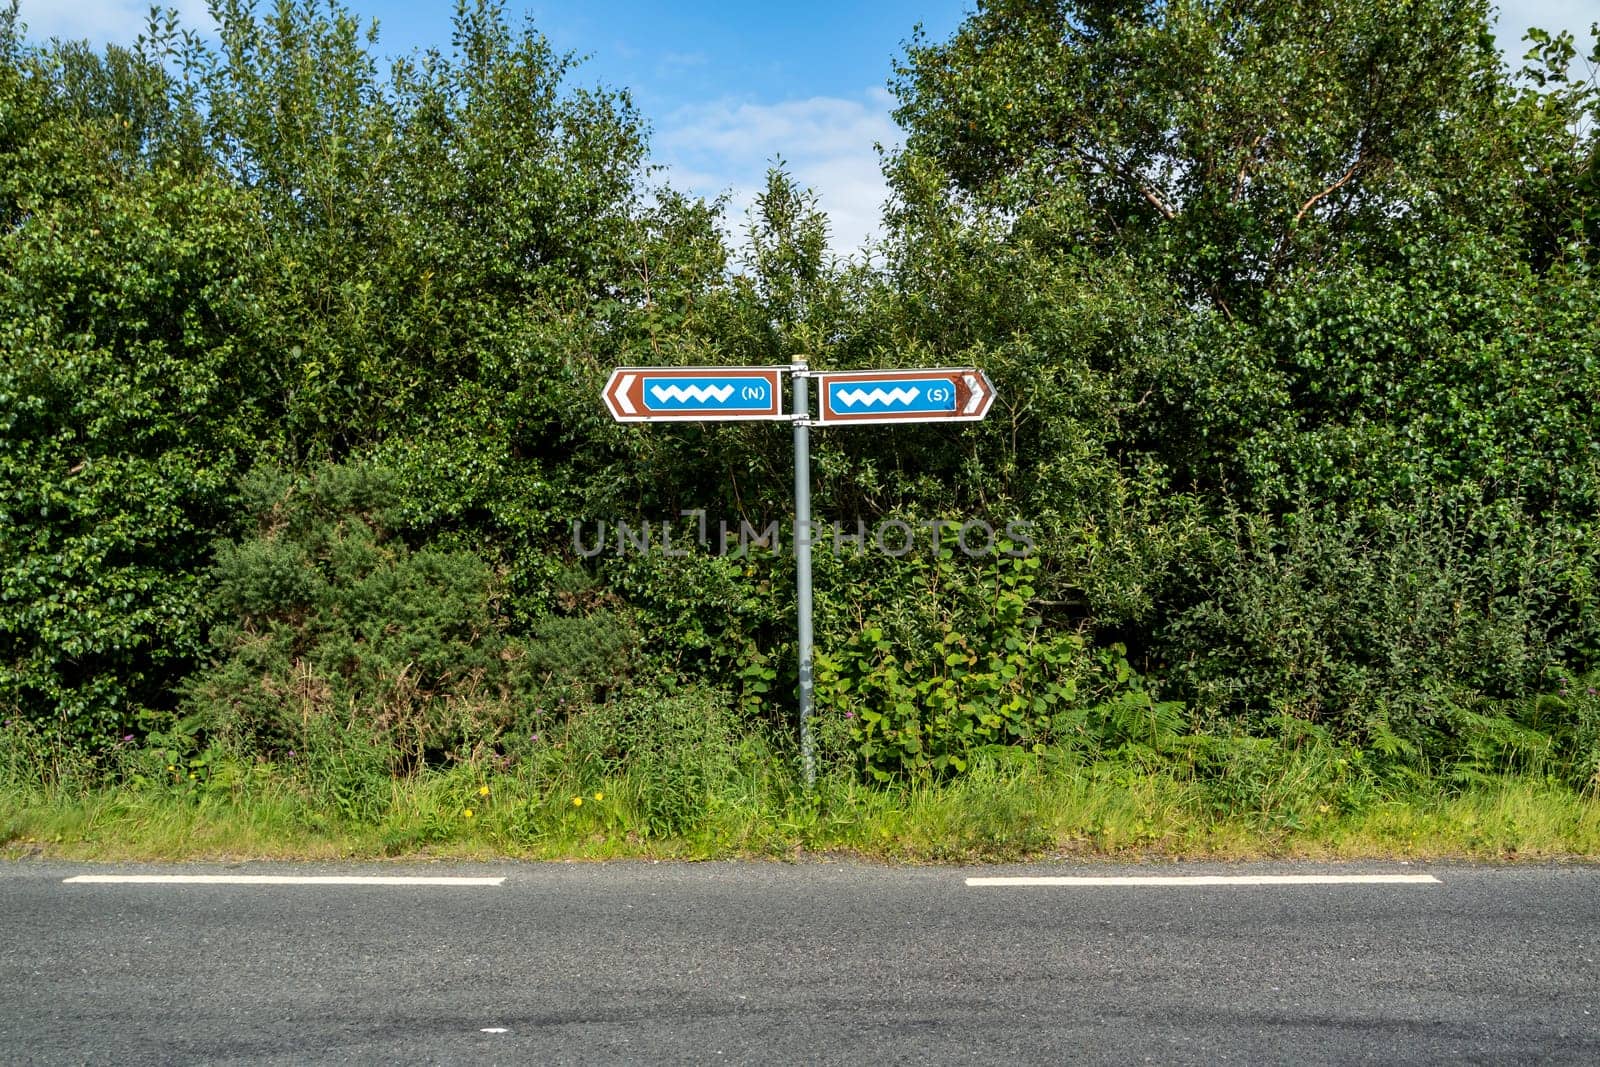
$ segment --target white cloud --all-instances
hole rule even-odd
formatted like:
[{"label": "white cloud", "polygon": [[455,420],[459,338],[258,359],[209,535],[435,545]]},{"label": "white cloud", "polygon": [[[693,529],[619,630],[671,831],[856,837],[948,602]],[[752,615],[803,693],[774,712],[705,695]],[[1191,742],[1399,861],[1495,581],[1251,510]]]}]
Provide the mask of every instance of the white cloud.
[{"label": "white cloud", "polygon": [[[151,4],[149,0],[20,0],[20,19],[27,27],[29,39],[39,43],[55,37],[67,40],[86,39],[97,45],[109,43],[131,45],[145,28]],[[159,0],[158,6],[177,8],[183,27],[208,33],[213,31],[214,25],[207,11],[206,0]]]},{"label": "white cloud", "polygon": [[829,218],[833,248],[839,253],[853,253],[877,236],[882,206],[887,197],[876,146],[892,149],[899,141],[899,131],[888,115],[893,100],[884,90],[873,90],[855,98],[819,97],[768,104],[728,101],[679,108],[659,124],[655,144],[657,161],[667,166],[667,179],[676,186],[710,198],[725,192],[731,193],[729,220],[736,232],[740,232],[755,197],[764,187],[766,171],[780,158],[794,179],[817,193],[820,206]]},{"label": "white cloud", "polygon": [[1508,63],[1514,68],[1521,66],[1521,58],[1529,46],[1520,39],[1529,27],[1537,27],[1554,33],[1563,29],[1571,32],[1575,38],[1580,56],[1588,55],[1592,42],[1589,29],[1600,17],[1593,0],[1506,0],[1499,4],[1498,20],[1495,27],[1498,43]]},{"label": "white cloud", "polygon": [[658,65],[661,70],[679,70],[687,68],[703,67],[708,64],[709,58],[703,51],[683,52],[668,51],[659,58]]}]

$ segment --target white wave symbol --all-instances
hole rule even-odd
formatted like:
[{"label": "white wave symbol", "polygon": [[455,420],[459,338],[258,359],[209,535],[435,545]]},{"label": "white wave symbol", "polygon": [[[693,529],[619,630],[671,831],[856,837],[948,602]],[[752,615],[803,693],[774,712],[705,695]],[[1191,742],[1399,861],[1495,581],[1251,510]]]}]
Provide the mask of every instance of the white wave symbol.
[{"label": "white wave symbol", "polygon": [[734,393],[735,386],[728,384],[717,386],[692,386],[684,387],[676,385],[664,386],[656,385],[651,387],[651,391],[658,402],[676,401],[681,402],[689,400],[700,402],[715,400],[720,403],[726,402]]},{"label": "white wave symbol", "polygon": [[898,387],[889,391],[878,388],[874,388],[869,391],[861,388],[847,388],[837,390],[834,395],[837,401],[846,406],[852,406],[858,403],[870,405],[895,403],[906,404],[915,400],[919,394],[919,389]]}]

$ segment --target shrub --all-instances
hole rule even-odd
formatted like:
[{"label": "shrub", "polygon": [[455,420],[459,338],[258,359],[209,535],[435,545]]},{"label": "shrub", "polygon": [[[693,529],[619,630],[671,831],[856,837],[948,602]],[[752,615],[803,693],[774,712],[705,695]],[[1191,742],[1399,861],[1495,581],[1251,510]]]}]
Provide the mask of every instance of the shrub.
[{"label": "shrub", "polygon": [[1162,634],[1175,688],[1206,714],[1255,721],[1281,714],[1332,726],[1350,736],[1369,736],[1380,722],[1414,744],[1441,737],[1448,721],[1479,694],[1500,698],[1532,693],[1559,669],[1559,619],[1583,614],[1576,604],[1593,597],[1586,587],[1589,561],[1511,505],[1493,507],[1425,501],[1410,509],[1341,510],[1309,504],[1280,520],[1232,513],[1233,539],[1224,545],[1207,597],[1178,615]]},{"label": "shrub", "polygon": [[657,693],[637,689],[616,700],[592,706],[574,715],[565,733],[567,757],[582,778],[576,785],[584,793],[609,780],[633,792],[628,799],[644,831],[654,836],[683,835],[702,825],[718,806],[727,803],[741,781],[760,774],[774,759],[759,734],[737,718],[731,696],[711,689],[695,688],[675,693]]},{"label": "shrub", "polygon": [[1473,717],[1470,725],[1478,728],[1461,731],[1457,747],[1457,778],[1471,781],[1480,775],[1515,770],[1547,774],[1576,789],[1591,792],[1600,791],[1600,676],[1590,675],[1581,677],[1560,677],[1548,691],[1516,701],[1508,702]]},{"label": "shrub", "polygon": [[1144,737],[1138,725],[1147,712],[1162,724],[1150,730],[1152,736],[1172,731],[1176,706],[1155,704],[1143,691],[1120,646],[1095,649],[1081,633],[1047,629],[1029,610],[1038,559],[997,556],[984,566],[974,582],[948,546],[930,563],[914,555],[905,561],[901,585],[920,587],[927,595],[918,612],[892,630],[873,620],[817,656],[817,704],[832,737],[845,732],[859,768],[877,780],[941,778],[966,771],[972,752],[995,745],[1042,749],[1055,740],[1078,741],[1119,728]]},{"label": "shrub", "polygon": [[383,469],[354,464],[320,466],[302,477],[264,470],[247,479],[241,494],[254,508],[258,529],[245,541],[220,545],[215,563],[216,607],[226,620],[211,638],[218,658],[186,686],[187,703],[209,735],[234,747],[270,754],[307,749],[330,728],[366,735],[387,750],[393,770],[414,769],[429,761],[468,759],[523,711],[529,689],[524,646],[508,637],[494,607],[495,578],[485,563],[471,554],[411,548],[392,533],[385,520],[390,481]]},{"label": "shrub", "polygon": [[[237,326],[239,298],[234,271],[240,240],[238,200],[212,182],[168,174],[60,201],[45,198],[0,237],[0,492],[0,706],[63,741],[94,749],[135,726],[143,709],[171,709],[173,683],[192,667],[204,647],[203,581],[207,545],[223,527],[229,489],[254,441],[252,404],[242,388],[250,362],[226,335]],[[0,172],[15,162],[0,148]],[[43,142],[66,134],[34,131]]]}]

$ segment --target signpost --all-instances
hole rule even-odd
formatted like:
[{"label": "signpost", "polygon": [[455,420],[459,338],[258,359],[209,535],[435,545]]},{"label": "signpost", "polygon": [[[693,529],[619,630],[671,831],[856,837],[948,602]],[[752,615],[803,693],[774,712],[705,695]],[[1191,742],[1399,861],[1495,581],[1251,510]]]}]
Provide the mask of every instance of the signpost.
[{"label": "signpost", "polygon": [[[792,421],[795,462],[795,544],[797,571],[799,711],[803,777],[808,791],[815,785],[815,758],[811,724],[814,696],[812,602],[809,428],[841,425],[982,420],[994,401],[994,388],[985,374],[976,368],[925,368],[811,373],[806,362],[799,359],[789,366],[725,368],[713,367],[616,367],[602,392],[608,412],[619,422],[684,421]],[[782,412],[780,394],[783,374],[792,378],[792,411]],[[808,382],[818,381],[819,418],[811,420]]]},{"label": "signpost", "polygon": [[978,421],[987,414],[995,393],[985,374],[974,368],[828,372],[816,375],[819,387],[820,425],[940,421]]},{"label": "signpost", "polygon": [[675,368],[624,367],[613,370],[603,394],[608,411],[619,422],[686,420],[740,421],[752,420],[787,420],[790,416],[781,411],[781,376],[788,368],[773,367],[749,368],[681,367]]}]

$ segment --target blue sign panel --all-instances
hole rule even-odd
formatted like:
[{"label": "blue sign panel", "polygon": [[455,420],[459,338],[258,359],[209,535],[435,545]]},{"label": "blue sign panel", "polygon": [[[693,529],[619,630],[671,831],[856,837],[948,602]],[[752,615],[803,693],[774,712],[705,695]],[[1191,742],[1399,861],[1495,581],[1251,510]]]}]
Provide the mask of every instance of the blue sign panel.
[{"label": "blue sign panel", "polygon": [[953,378],[916,378],[912,379],[879,379],[867,381],[836,380],[827,382],[827,403],[831,411],[842,414],[948,413],[956,411],[957,385]]},{"label": "blue sign panel", "polygon": [[668,377],[643,377],[642,394],[644,409],[653,412],[733,412],[764,411],[774,406],[771,383],[765,379],[746,376],[723,376],[687,377],[679,375]]}]

